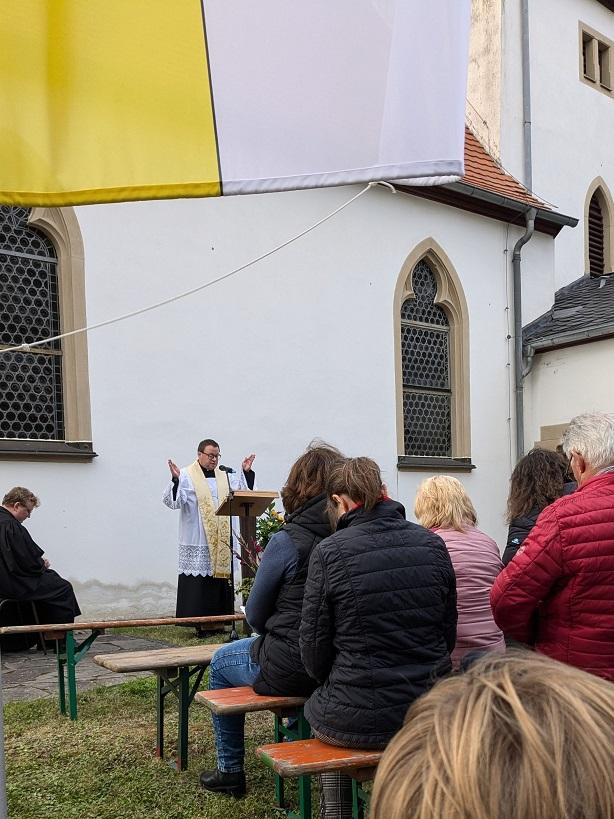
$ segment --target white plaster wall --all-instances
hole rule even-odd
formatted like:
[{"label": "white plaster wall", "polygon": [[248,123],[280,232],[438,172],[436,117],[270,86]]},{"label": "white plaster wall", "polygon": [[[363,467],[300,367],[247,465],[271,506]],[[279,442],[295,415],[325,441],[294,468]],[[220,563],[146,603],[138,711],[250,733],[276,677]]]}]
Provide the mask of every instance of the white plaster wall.
[{"label": "white plaster wall", "polygon": [[[471,322],[471,409],[474,473],[462,477],[474,499],[484,529],[503,543],[503,512],[511,463],[508,301],[506,287],[506,227],[498,222],[424,200],[375,189],[314,233],[248,270],[197,295],[132,320],[89,334],[93,440],[98,456],[91,464],[0,462],[2,486],[21,484],[32,488],[43,500],[27,526],[61,573],[77,582],[85,614],[165,613],[173,610],[177,517],[159,500],[168,478],[167,457],[185,465],[194,458],[197,441],[208,435],[220,440],[224,463],[237,466],[245,454],[255,450],[258,487],[278,489],[294,459],[315,435],[324,438],[350,454],[370,454],[380,463],[391,491],[411,509],[420,473],[397,473],[392,297],[403,261],[417,243],[430,235],[444,248],[464,284]],[[85,245],[88,316],[90,323],[137,308],[214,278],[277,244],[333,210],[358,189],[347,188],[221,199],[166,201],[82,207],[77,210]],[[525,277],[538,281],[552,265],[552,240],[537,236],[526,249]],[[514,241],[522,231],[514,227],[507,239]]]},{"label": "white plaster wall", "polygon": [[614,384],[611,377],[614,352],[614,340],[608,339],[539,354],[535,357],[532,371],[525,382],[525,447],[532,447],[535,441],[540,440],[540,426],[566,423],[577,414],[589,411],[614,412]]},{"label": "white plaster wall", "polygon": [[[522,316],[524,326],[547,311],[552,305],[555,286],[555,259],[552,247],[556,248],[562,233],[569,228],[564,228],[554,242],[551,237],[536,231],[530,241],[521,249],[522,303]],[[519,236],[523,235],[524,229],[510,230],[509,249],[508,253],[510,267],[509,276],[511,282],[512,272],[511,266],[514,244]]]},{"label": "white plaster wall", "polygon": [[614,14],[595,0],[540,0],[530,3],[533,164],[534,189],[537,195],[554,204],[564,213],[579,218],[581,223],[574,229],[563,229],[556,244],[556,266],[557,288],[585,274],[584,249],[584,204],[589,185],[598,176],[603,177],[610,188],[614,190],[614,152],[611,147],[614,130],[614,100],[581,81],[579,77],[579,20],[614,41]]}]

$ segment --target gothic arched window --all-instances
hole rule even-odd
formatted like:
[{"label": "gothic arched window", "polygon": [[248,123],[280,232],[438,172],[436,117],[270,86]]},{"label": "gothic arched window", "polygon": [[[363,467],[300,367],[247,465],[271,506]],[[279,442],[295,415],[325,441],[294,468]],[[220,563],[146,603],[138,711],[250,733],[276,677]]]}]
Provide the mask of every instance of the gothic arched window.
[{"label": "gothic arched window", "polygon": [[472,469],[470,436],[469,357],[469,323],[467,307],[461,283],[450,261],[434,239],[430,238],[420,243],[406,259],[397,283],[394,304],[395,311],[398,465],[399,469]]},{"label": "gothic arched window", "polygon": [[452,457],[451,390],[450,363],[450,330],[448,317],[443,309],[435,303],[437,285],[432,269],[426,261],[422,260],[415,267],[412,274],[412,289],[415,297],[404,300],[401,309],[401,345],[403,384],[403,410],[405,454],[421,456]]},{"label": "gothic arched window", "polygon": [[600,276],[614,273],[614,203],[606,182],[599,176],[589,187],[585,202],[585,273],[591,276]]},{"label": "gothic arched window", "polygon": [[589,272],[591,276],[601,276],[605,271],[605,256],[604,215],[600,199],[599,192],[595,191],[590,200],[588,215],[588,242]]},{"label": "gothic arched window", "polygon": [[[82,334],[60,341],[37,345],[36,342],[85,325],[85,297],[82,239],[74,212],[69,208],[29,208],[0,206],[0,456],[13,458],[37,456],[84,459],[92,456],[86,335]],[[2,350],[27,344],[29,349],[7,352]]]},{"label": "gothic arched window", "polygon": [[[58,288],[57,255],[54,245],[44,234],[28,225],[29,209],[1,206],[0,211],[0,345],[7,347],[33,343],[39,338],[57,335],[60,331],[60,318]],[[0,354],[0,438],[63,440],[64,434],[61,345],[59,341],[27,351]]]}]

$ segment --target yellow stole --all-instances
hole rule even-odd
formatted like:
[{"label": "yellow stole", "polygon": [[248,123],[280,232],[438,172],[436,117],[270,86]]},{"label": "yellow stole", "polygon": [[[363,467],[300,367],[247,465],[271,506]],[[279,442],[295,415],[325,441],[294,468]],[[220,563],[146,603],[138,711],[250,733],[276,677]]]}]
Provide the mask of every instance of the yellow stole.
[{"label": "yellow stole", "polygon": [[[196,495],[199,510],[208,545],[212,569],[213,577],[229,579],[231,567],[230,540],[230,517],[216,516],[211,490],[197,459],[186,470],[193,484]],[[225,473],[215,468],[215,475],[218,492],[218,503],[222,502],[228,495],[228,481]]]}]

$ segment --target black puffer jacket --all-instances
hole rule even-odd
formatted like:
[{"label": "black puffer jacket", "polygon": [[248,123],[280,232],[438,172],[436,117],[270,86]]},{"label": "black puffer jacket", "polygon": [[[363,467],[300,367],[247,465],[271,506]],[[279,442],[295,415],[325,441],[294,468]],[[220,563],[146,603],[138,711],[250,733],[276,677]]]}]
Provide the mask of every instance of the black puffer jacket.
[{"label": "black puffer jacket", "polygon": [[438,535],[405,520],[403,506],[387,499],[368,512],[358,507],[340,518],[337,532],[313,549],[305,591],[300,637],[303,666],[321,683],[306,705],[305,713],[315,732],[352,747],[383,747],[401,726],[408,706],[451,669],[450,652],[455,645],[457,612],[455,575],[445,544]]},{"label": "black puffer jacket", "polygon": [[267,619],[264,633],[255,640],[250,652],[252,657],[260,666],[260,674],[252,687],[258,694],[308,696],[314,689],[317,683],[306,673],[301,660],[299,646],[299,627],[304,590],[311,552],[315,545],[332,533],[326,514],[326,496],[323,494],[308,502],[287,517],[284,529],[290,536],[298,552],[298,565],[292,580],[280,588],[271,616]]},{"label": "black puffer jacket", "polygon": [[[521,545],[530,533],[536,522],[539,514],[544,510],[534,506],[526,515],[515,518],[511,521],[509,526],[506,547],[503,554],[502,559],[503,566],[506,566],[513,558]],[[564,484],[562,495],[566,495],[571,494],[577,487],[576,482],[572,481]]]},{"label": "black puffer jacket", "polygon": [[535,524],[538,516],[542,510],[535,507],[527,515],[514,518],[509,524],[506,547],[502,557],[502,563],[505,566],[512,560],[522,543],[526,538]]}]

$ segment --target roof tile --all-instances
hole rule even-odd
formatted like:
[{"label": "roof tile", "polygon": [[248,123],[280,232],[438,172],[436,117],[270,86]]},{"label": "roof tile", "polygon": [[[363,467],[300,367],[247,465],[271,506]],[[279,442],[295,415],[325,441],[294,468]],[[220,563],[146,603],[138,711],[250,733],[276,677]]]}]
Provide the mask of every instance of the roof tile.
[{"label": "roof tile", "polygon": [[461,182],[543,209],[552,210],[549,206],[536,197],[510,174],[505,171],[482,145],[470,129],[465,127],[465,148],[464,152],[465,166],[465,173],[461,180]]},{"label": "roof tile", "polygon": [[608,276],[594,277],[584,276],[556,291],[554,303],[547,312],[530,323],[523,328],[523,341],[525,348],[529,345],[536,347],[563,345],[567,336],[580,333],[595,338],[611,334],[614,314],[614,274]]}]

